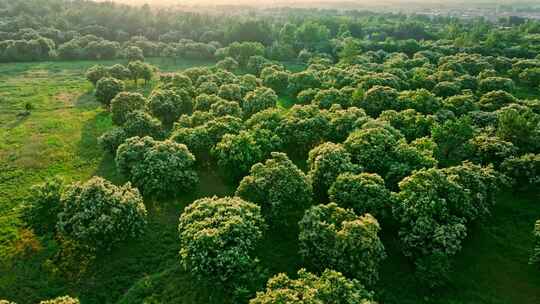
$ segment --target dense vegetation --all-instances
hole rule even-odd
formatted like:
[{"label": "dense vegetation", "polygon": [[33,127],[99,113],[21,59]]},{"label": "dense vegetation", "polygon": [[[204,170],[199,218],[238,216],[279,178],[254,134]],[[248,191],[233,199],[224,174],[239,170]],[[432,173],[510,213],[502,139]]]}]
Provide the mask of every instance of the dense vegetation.
[{"label": "dense vegetation", "polygon": [[[6,185],[1,227],[6,236],[0,238],[0,297],[26,304],[71,293],[85,303],[417,303],[441,298],[441,303],[534,303],[539,300],[540,212],[538,205],[522,203],[537,200],[540,183],[540,60],[540,22],[510,17],[494,23],[483,19],[464,20],[349,11],[301,10],[268,10],[259,16],[202,14],[81,1],[46,0],[0,1],[0,62],[58,60],[74,66],[80,59],[93,60],[77,71],[77,87],[86,89],[84,111],[93,110],[103,121],[93,123],[92,142],[78,146],[76,155],[85,155],[85,160],[71,165],[70,156],[57,159],[30,181],[37,182],[24,196],[17,192],[21,186],[8,181],[26,174],[8,139],[0,141],[0,155],[7,155],[0,181]],[[484,254],[506,255],[508,249],[481,243],[480,252],[471,252],[469,243],[483,230],[506,240],[519,261],[512,265],[527,275],[525,292],[519,296],[509,295],[501,302],[487,294],[490,284],[479,286],[477,296],[459,295],[464,260],[482,259]],[[50,110],[51,105],[34,100],[13,103],[17,119],[1,137],[22,136],[13,130],[40,117],[39,110]],[[65,296],[40,303],[79,303],[76,299]],[[206,60],[204,65],[193,63],[182,69],[175,67],[180,60]],[[59,115],[59,125],[69,122],[70,116]],[[486,262],[500,273],[504,265]],[[44,130],[53,127],[42,121]]]}]

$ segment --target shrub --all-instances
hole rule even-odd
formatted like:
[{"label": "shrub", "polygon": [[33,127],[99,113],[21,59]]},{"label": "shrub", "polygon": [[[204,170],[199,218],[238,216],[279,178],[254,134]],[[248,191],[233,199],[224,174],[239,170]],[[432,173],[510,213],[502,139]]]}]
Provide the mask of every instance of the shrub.
[{"label": "shrub", "polygon": [[110,248],[117,243],[128,239],[137,237],[142,234],[146,223],[146,210],[138,190],[134,188],[128,183],[122,186],[116,186],[100,177],[95,177],[84,183],[75,183],[69,186],[62,197],[62,210],[59,214],[57,228],[61,235],[70,238],[87,245],[98,248]]},{"label": "shrub", "polygon": [[265,224],[260,212],[260,207],[254,204],[238,198],[225,197],[221,198],[213,197],[199,199],[186,207],[179,220],[180,248],[180,258],[182,266],[196,277],[200,279],[208,279],[217,280],[223,284],[235,284],[240,277],[253,271],[253,267],[259,262],[254,256],[254,251],[257,245],[261,241]]},{"label": "shrub", "polygon": [[342,145],[328,142],[320,145],[310,151],[308,159],[309,175],[311,179],[314,191],[318,198],[323,200],[327,197],[329,188],[340,174],[347,172],[354,172],[359,169],[352,163],[350,154],[345,149]]},{"label": "shrub", "polygon": [[62,208],[61,203],[61,197],[64,187],[64,181],[58,177],[54,177],[49,179],[48,179],[42,184],[36,185],[31,188],[31,193],[24,206],[23,213],[23,218],[27,224],[36,234],[41,235],[49,233],[55,234],[58,215]]},{"label": "shrub", "polygon": [[300,229],[299,239],[300,253],[311,265],[320,271],[327,267],[341,272],[348,276],[356,277],[364,284],[373,286],[378,279],[378,272],[380,263],[386,256],[384,247],[377,234],[380,230],[377,220],[369,214],[361,216],[356,216],[353,211],[340,208],[335,202],[330,204],[314,206],[307,211],[299,223]]},{"label": "shrub", "polygon": [[109,77],[105,77],[100,79],[96,84],[95,95],[97,101],[101,103],[107,107],[110,105],[111,101],[114,97],[125,89],[124,83],[120,80],[113,78]]},{"label": "shrub", "polygon": [[242,179],[236,191],[235,195],[248,201],[253,202],[261,206],[263,214],[272,222],[288,224],[288,219],[297,215],[311,205],[313,192],[309,178],[283,153],[273,152],[270,158],[263,163],[258,163],[251,167],[250,174]]},{"label": "shrub", "polygon": [[134,137],[129,139],[117,149],[116,160],[119,171],[123,174],[146,195],[164,196],[169,194],[191,190],[197,184],[198,180],[197,174],[193,168],[195,164],[195,158],[184,144],[179,144],[169,140],[163,141],[156,141],[148,137]]},{"label": "shrub", "polygon": [[363,285],[356,280],[348,279],[340,273],[332,270],[325,270],[319,277],[302,269],[298,273],[298,278],[293,280],[283,273],[278,274],[269,280],[265,292],[258,292],[255,298],[250,300],[249,304],[273,304],[280,303],[293,304],[318,303],[341,304],[359,303],[364,304],[375,304],[372,293],[367,291]]},{"label": "shrub", "polygon": [[339,175],[329,190],[330,201],[336,203],[341,207],[349,209],[350,207],[358,214],[362,214],[369,213],[380,219],[388,219],[391,211],[391,193],[385,186],[384,180],[378,175],[373,173],[363,173],[359,174],[346,173]]},{"label": "shrub", "polygon": [[140,110],[143,110],[146,104],[146,100],[143,95],[137,93],[125,92],[121,92],[113,98],[111,102],[111,107],[112,119],[113,123],[119,126],[123,125],[125,123],[127,115],[132,112]]},{"label": "shrub", "polygon": [[135,111],[130,113],[126,116],[126,120],[123,126],[123,129],[127,138],[137,136],[141,137],[148,136],[158,139],[163,136],[162,126],[159,120],[151,116],[147,113],[142,111]]}]

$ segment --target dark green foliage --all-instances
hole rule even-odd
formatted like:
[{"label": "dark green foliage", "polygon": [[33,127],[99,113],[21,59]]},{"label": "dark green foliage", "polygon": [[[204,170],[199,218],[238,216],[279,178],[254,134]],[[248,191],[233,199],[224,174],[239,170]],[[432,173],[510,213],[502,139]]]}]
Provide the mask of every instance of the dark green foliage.
[{"label": "dark green foliage", "polygon": [[125,123],[127,115],[134,111],[143,110],[146,105],[146,100],[144,96],[138,93],[124,92],[120,92],[116,97],[112,99],[111,104],[111,111],[113,123],[119,126],[121,126]]},{"label": "dark green foliage", "polygon": [[225,197],[221,198],[213,197],[200,199],[187,206],[180,217],[178,230],[180,235],[180,260],[183,267],[199,279],[211,279],[228,286],[235,286],[241,278],[252,274],[258,262],[253,253],[258,243],[262,238],[265,227],[264,220],[257,205],[238,198]]},{"label": "dark green foliage", "polygon": [[284,153],[272,152],[270,158],[263,163],[255,164],[251,169],[249,175],[242,179],[236,191],[236,195],[248,201],[253,202],[261,206],[263,214],[271,223],[278,224],[291,225],[287,221],[292,217],[298,217],[307,207],[311,205],[313,192],[310,180]]},{"label": "dark green foliage", "polygon": [[487,77],[489,78],[482,79],[479,83],[479,90],[484,93],[494,91],[503,91],[511,93],[514,89],[514,81],[508,78],[498,77]]},{"label": "dark green foliage", "polygon": [[276,106],[278,98],[276,94],[272,89],[268,88],[261,87],[251,92],[246,95],[242,104],[243,113],[246,117],[250,117],[254,114],[258,112],[262,111],[268,108],[272,108]]},{"label": "dark green foliage", "polygon": [[315,106],[311,105],[307,106],[303,106],[295,105],[285,114],[276,131],[283,141],[286,148],[300,155],[305,153],[315,146],[323,141],[329,129],[329,122],[328,117]]},{"label": "dark green foliage", "polygon": [[160,139],[163,135],[162,126],[159,120],[151,116],[147,113],[142,111],[135,111],[130,113],[126,116],[126,120],[123,126],[123,129],[127,138],[137,136],[141,137],[148,136],[152,137],[156,139]]},{"label": "dark green foliage", "polygon": [[111,101],[114,97],[125,89],[124,83],[120,80],[113,78],[109,77],[105,77],[100,79],[96,84],[95,93],[96,100],[98,101],[107,107],[109,107]]},{"label": "dark green foliage", "polygon": [[377,85],[368,90],[365,94],[364,98],[354,105],[364,109],[369,116],[376,118],[383,110],[398,109],[398,92],[393,88],[382,86]]},{"label": "dark green foliage", "polygon": [[221,99],[211,104],[210,109],[210,113],[215,117],[231,116],[235,117],[242,118],[243,114],[242,109],[237,101],[228,101],[224,99]]},{"label": "dark green foliage", "polygon": [[93,247],[109,249],[120,242],[140,236],[143,232],[146,225],[146,210],[138,190],[132,187],[129,183],[122,186],[116,186],[100,177],[95,177],[84,183],[75,183],[67,187],[62,197],[62,210],[58,216],[57,230],[63,236]]},{"label": "dark green foliage", "polygon": [[375,218],[369,214],[358,216],[352,211],[341,208],[335,203],[314,206],[307,211],[299,224],[300,230],[299,239],[300,253],[307,262],[320,272],[327,268],[339,271],[350,277],[355,277],[363,284],[373,286],[378,279],[379,265],[386,256],[384,247],[378,236],[380,229],[379,224]]},{"label": "dark green foliage", "polygon": [[370,213],[380,220],[389,219],[391,214],[391,198],[390,191],[386,189],[384,181],[379,175],[372,173],[363,173],[359,174],[347,173],[339,175],[329,190],[329,197],[331,202],[337,203],[340,207],[354,210],[358,214]]},{"label": "dark green foliage", "polygon": [[194,188],[198,182],[198,178],[197,174],[194,170],[195,158],[184,144],[179,144],[169,140],[165,141],[156,141],[148,137],[134,137],[127,140],[118,149],[116,155],[116,161],[119,171],[123,174],[146,195],[163,197],[167,195],[188,191]]},{"label": "dark green foliage", "polygon": [[55,177],[48,179],[42,184],[32,186],[31,193],[24,206],[23,213],[23,218],[27,225],[38,235],[54,234],[56,230],[56,225],[59,213],[62,209],[61,202],[61,197],[64,187],[64,181],[59,177]]},{"label": "dark green foliage", "polygon": [[314,192],[316,197],[323,200],[327,198],[329,188],[340,174],[348,172],[355,172],[360,169],[352,163],[351,156],[342,145],[328,142],[320,145],[310,151],[308,161],[309,173],[312,183]]},{"label": "dark green foliage", "polygon": [[128,138],[125,131],[121,128],[117,127],[110,130],[104,133],[98,138],[98,142],[103,149],[114,156],[118,147]]},{"label": "dark green foliage", "polygon": [[498,123],[496,132],[497,136],[504,140],[511,142],[523,152],[531,152],[536,153],[540,151],[540,115],[535,113],[528,107],[516,105],[511,105],[497,111],[497,119]]},{"label": "dark green foliage", "polygon": [[513,180],[514,184],[517,188],[525,188],[531,186],[533,187],[540,184],[540,154],[526,154],[518,157],[511,157],[507,159],[502,163],[501,167],[501,171],[507,176]]},{"label": "dark green foliage", "polygon": [[517,103],[517,99],[512,95],[508,92],[499,90],[500,91],[492,91],[483,95],[479,101],[479,105],[481,109],[488,111],[494,111],[513,103]]},{"label": "dark green foliage", "polygon": [[535,243],[530,259],[529,263],[532,264],[536,264],[540,263],[540,220],[537,220],[535,224],[533,232],[534,240],[535,238]]},{"label": "dark green foliage", "polygon": [[99,80],[106,77],[109,77],[109,71],[104,66],[100,65],[96,65],[87,70],[86,75],[87,80],[91,82],[95,86]]},{"label": "dark green foliage", "polygon": [[504,160],[517,154],[517,150],[514,145],[510,142],[505,141],[495,136],[491,136],[484,134],[480,134],[471,139],[470,143],[472,151],[472,160],[483,165],[493,164],[497,169]]},{"label": "dark green foliage", "polygon": [[473,138],[473,129],[470,119],[466,117],[454,120],[449,120],[441,124],[436,124],[432,129],[432,137],[437,146],[436,156],[440,163],[445,166],[458,163],[468,157],[471,153],[470,149],[471,149],[469,140]]},{"label": "dark green foliage", "polygon": [[148,104],[147,106],[151,114],[158,118],[164,126],[169,126],[181,116],[179,115],[191,113],[193,106],[191,98],[188,93],[180,89],[179,91],[165,90],[155,90],[148,99]]}]

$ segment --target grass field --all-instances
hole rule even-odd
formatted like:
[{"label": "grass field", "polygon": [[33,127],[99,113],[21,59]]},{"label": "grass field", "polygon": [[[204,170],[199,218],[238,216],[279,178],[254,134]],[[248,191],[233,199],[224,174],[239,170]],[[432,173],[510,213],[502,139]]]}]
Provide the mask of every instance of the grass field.
[{"label": "grass field", "polygon": [[[99,256],[79,279],[63,275],[55,275],[47,265],[56,250],[57,242],[47,237],[34,244],[20,228],[17,209],[28,194],[29,187],[49,176],[60,175],[69,181],[87,179],[93,175],[99,175],[118,183],[124,182],[117,174],[112,156],[103,153],[97,144],[97,137],[112,126],[110,117],[92,97],[92,87],[84,78],[84,71],[96,62],[85,61],[5,64],[0,65],[0,184],[0,299],[7,298],[20,304],[35,303],[40,299],[67,294],[80,297],[83,304],[122,303],[228,303],[223,299],[226,292],[214,286],[202,286],[196,283],[178,267],[178,243],[177,230],[178,218],[183,208],[197,198],[212,195],[224,196],[234,193],[235,186],[225,181],[213,170],[206,168],[198,169],[201,181],[197,190],[190,194],[171,201],[146,202],[149,213],[149,223],[147,231],[141,239],[125,244],[109,253]],[[526,264],[533,240],[531,233],[533,222],[540,217],[540,191],[522,194],[507,192],[500,196],[492,217],[472,228],[463,250],[455,260],[456,267],[450,285],[445,289],[430,293],[415,284],[410,265],[399,252],[392,231],[385,231],[383,236],[389,257],[384,263],[378,288],[380,303],[503,304],[540,303],[540,270]],[[302,264],[297,252],[297,231],[269,231],[257,253],[270,275],[279,272],[295,273]],[[149,61],[164,71],[174,71],[211,62],[179,61],[175,63],[158,59]],[[30,116],[18,116],[28,101],[35,107]],[[292,104],[292,100],[282,99],[281,105],[287,107]],[[28,248],[28,243],[33,244],[30,253],[20,249]],[[115,62],[99,62],[110,65]]]}]

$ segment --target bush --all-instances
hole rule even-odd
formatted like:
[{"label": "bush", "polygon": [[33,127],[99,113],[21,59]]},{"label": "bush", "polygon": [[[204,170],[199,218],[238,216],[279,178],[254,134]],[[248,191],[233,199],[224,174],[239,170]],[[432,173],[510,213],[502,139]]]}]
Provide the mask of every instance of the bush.
[{"label": "bush", "polygon": [[109,77],[105,77],[100,79],[96,84],[95,95],[97,101],[101,103],[107,107],[109,107],[111,101],[114,97],[125,89],[124,83],[120,80],[113,78]]},{"label": "bush", "polygon": [[54,177],[49,179],[48,179],[42,184],[36,185],[31,188],[31,193],[24,206],[23,213],[23,218],[27,225],[38,235],[42,235],[50,233],[54,234],[56,230],[56,226],[58,215],[62,208],[61,203],[61,197],[64,187],[64,181],[58,177]]},{"label": "bush", "polygon": [[375,304],[372,293],[367,291],[363,285],[356,280],[348,279],[340,273],[332,270],[325,270],[319,277],[302,269],[298,273],[298,278],[293,280],[283,273],[278,274],[269,280],[265,292],[258,292],[255,298],[250,300],[249,304],[303,304],[307,303],[349,304],[355,303],[368,304]]},{"label": "bush", "polygon": [[336,144],[328,142],[320,145],[311,150],[309,153],[308,161],[309,173],[312,183],[314,192],[319,199],[325,200],[328,194],[328,190],[340,174],[347,172],[354,172],[359,169],[353,165],[350,155],[341,144]]},{"label": "bush", "polygon": [[140,236],[143,232],[146,224],[146,210],[138,190],[134,188],[128,183],[122,186],[116,186],[100,177],[94,177],[85,183],[75,183],[67,187],[62,199],[62,209],[58,217],[57,229],[61,235],[75,240],[83,244],[98,248],[111,248],[117,243]]},{"label": "bush", "polygon": [[146,104],[146,100],[143,95],[137,93],[125,92],[121,92],[113,98],[111,102],[111,107],[112,119],[113,123],[119,126],[123,125],[125,123],[127,115],[132,112],[140,110],[143,110]]},{"label": "bush", "polygon": [[198,181],[198,176],[194,169],[195,162],[195,158],[184,144],[179,144],[169,140],[163,141],[156,141],[149,137],[134,137],[129,139],[117,149],[116,159],[118,170],[123,174],[146,195],[153,195],[161,197],[179,192],[183,192],[193,189]]},{"label": "bush", "polygon": [[182,266],[193,275],[199,279],[216,280],[222,284],[234,285],[243,276],[252,272],[254,267],[258,262],[254,255],[254,251],[257,245],[261,241],[265,227],[264,220],[260,213],[260,208],[256,205],[238,198],[225,197],[221,198],[214,197],[199,199],[186,207],[179,220],[180,249],[180,258]]},{"label": "bush", "polygon": [[359,174],[346,173],[339,175],[329,190],[330,201],[336,203],[341,207],[349,209],[351,208],[358,214],[362,214],[369,213],[380,219],[388,219],[391,214],[391,193],[385,186],[384,180],[378,175],[373,173],[363,173]]},{"label": "bush", "polygon": [[162,127],[160,121],[155,118],[151,116],[147,113],[142,111],[135,111],[130,113],[126,116],[126,120],[123,126],[123,129],[127,138],[137,136],[141,137],[148,136],[158,139],[162,137],[163,135]]},{"label": "bush", "polygon": [[378,272],[380,263],[386,256],[384,247],[377,234],[380,230],[377,220],[369,214],[361,216],[356,216],[353,211],[340,208],[335,202],[327,205],[320,205],[310,208],[299,223],[300,230],[299,239],[300,253],[307,262],[321,272],[327,267],[341,272],[348,276],[359,278],[360,282],[367,285],[373,286],[378,279]]},{"label": "bush", "polygon": [[272,222],[277,223],[289,224],[288,221],[291,217],[295,217],[306,208],[311,205],[313,192],[310,180],[284,153],[272,152],[270,158],[263,163],[259,163],[251,167],[250,174],[242,179],[237,189],[235,195],[248,201],[253,202],[261,206],[263,214]]},{"label": "bush", "polygon": [[501,167],[501,171],[507,176],[512,179],[515,185],[519,187],[535,186],[540,185],[540,154],[534,154],[527,154],[517,157],[512,157],[507,159],[502,163]]}]

